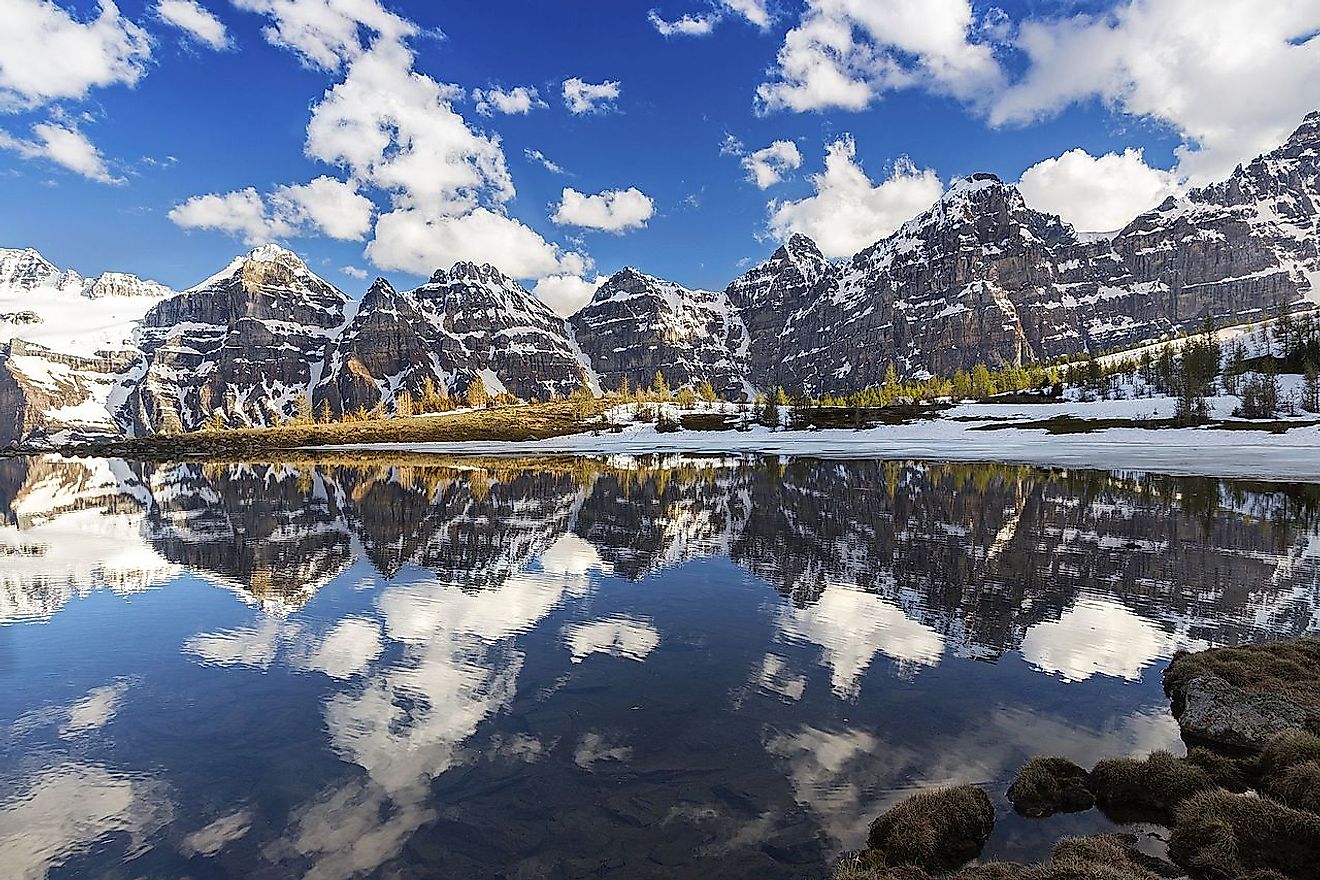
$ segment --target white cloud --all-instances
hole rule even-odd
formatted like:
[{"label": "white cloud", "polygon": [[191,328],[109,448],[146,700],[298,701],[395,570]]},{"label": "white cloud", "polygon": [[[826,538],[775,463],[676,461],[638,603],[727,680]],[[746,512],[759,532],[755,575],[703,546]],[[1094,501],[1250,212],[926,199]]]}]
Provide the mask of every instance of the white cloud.
[{"label": "white cloud", "polygon": [[726,133],[721,143],[720,156],[744,156],[746,151],[744,143],[734,135],[730,133]]},{"label": "white cloud", "polygon": [[677,19],[668,20],[663,17],[654,9],[648,13],[648,20],[661,35],[668,37],[677,35],[684,36],[702,36],[709,35],[714,29],[721,17],[716,13],[696,14],[685,14]]},{"label": "white cloud", "polygon": [[360,280],[366,279],[369,275],[366,269],[354,266],[349,265],[341,267],[340,272],[348,277]]},{"label": "white cloud", "polygon": [[630,229],[643,228],[654,213],[653,200],[634,187],[623,190],[606,191],[592,195],[583,194],[571,188],[563,189],[560,203],[551,217],[555,223],[618,233]]},{"label": "white cloud", "polygon": [[786,172],[798,169],[802,163],[802,157],[795,143],[785,140],[777,140],[767,147],[753,152],[743,157],[741,164],[747,173],[747,180],[756,184],[758,188],[764,190],[782,181]]},{"label": "white cloud", "polygon": [[882,4],[867,0],[810,0],[799,24],[787,33],[770,80],[758,87],[757,94],[762,109],[805,111],[834,108],[862,110],[884,92],[918,86],[976,104],[998,90],[1004,78],[992,46],[983,41],[969,0],[891,0]]},{"label": "white cloud", "polygon": [[142,77],[151,55],[151,39],[145,30],[120,16],[117,6],[110,0],[102,0],[97,18],[84,22],[73,19],[62,7],[46,0],[7,0],[0,35],[0,111],[29,109],[58,99],[83,97],[90,88],[121,84],[133,85]]},{"label": "white cloud", "polygon": [[1034,208],[1057,214],[1082,231],[1107,231],[1119,229],[1141,213],[1155,207],[1167,197],[1179,191],[1177,175],[1148,166],[1141,149],[1128,149],[1121,153],[1110,153],[1096,158],[1079,148],[1035,164],[1024,172],[1018,186],[1027,202]]},{"label": "white cloud", "polygon": [[849,135],[828,146],[824,172],[811,177],[816,195],[795,201],[770,203],[769,229],[777,238],[786,239],[795,232],[803,233],[816,241],[825,255],[832,257],[849,256],[892,233],[904,222],[934,203],[942,194],[942,185],[933,170],[919,170],[907,159],[897,160],[888,179],[877,185],[870,180],[855,159],[855,143]]},{"label": "white cloud", "polygon": [[579,275],[588,268],[589,262],[579,254],[562,251],[523,223],[498,212],[481,207],[459,216],[433,216],[419,209],[401,209],[383,214],[377,219],[375,239],[368,245],[367,254],[372,262],[383,269],[426,274],[460,260],[491,263],[515,278],[542,278],[553,275]]},{"label": "white cloud", "polygon": [[597,276],[593,281],[576,275],[554,275],[538,279],[533,291],[536,296],[560,316],[567,317],[580,310],[591,298],[599,288],[607,280],[605,276]]},{"label": "white cloud", "polygon": [[563,81],[562,95],[566,106],[572,114],[579,115],[602,111],[611,108],[621,93],[621,84],[617,81],[607,81],[597,84],[588,83],[576,77]]},{"label": "white cloud", "polygon": [[229,37],[224,24],[209,10],[193,0],[159,0],[156,10],[162,20],[184,31],[195,39],[216,50],[221,50],[229,47]]},{"label": "white cloud", "polygon": [[989,117],[992,124],[1027,123],[1055,113],[1073,103],[1098,98],[1125,113],[1156,119],[1174,128],[1187,141],[1180,150],[1179,172],[1195,185],[1224,176],[1237,164],[1279,144],[1316,103],[1316,85],[1320,78],[1320,4],[1312,0],[1128,0],[1108,14],[1022,22],[1016,44],[1030,61],[1026,74],[996,100]]},{"label": "white cloud", "polygon": [[413,53],[399,43],[381,41],[353,61],[343,82],[332,87],[314,108],[308,128],[306,150],[311,157],[347,168],[353,177],[391,192],[397,208],[424,208],[433,215],[461,214],[480,203],[495,204],[510,200],[515,192],[498,138],[473,131],[451,104],[460,94],[455,87],[443,84],[413,70]]},{"label": "white cloud", "polygon": [[33,141],[15,138],[0,130],[0,149],[9,149],[28,159],[46,159],[93,181],[109,184],[123,184],[126,180],[111,173],[103,156],[93,143],[78,129],[53,122],[32,125]]},{"label": "white cloud", "polygon": [[564,169],[556,163],[549,159],[542,151],[535,149],[525,149],[524,154],[527,159],[538,163],[548,171],[555,174],[562,174],[566,173]]},{"label": "white cloud", "polygon": [[322,234],[341,240],[361,240],[369,230],[374,207],[370,200],[358,193],[356,183],[322,176],[306,184],[281,186],[266,199],[252,187],[223,194],[206,194],[191,197],[171,210],[167,217],[179,227],[217,230],[239,237],[250,245],[299,235]]},{"label": "white cloud", "polygon": [[362,240],[369,231],[374,207],[370,200],[359,193],[356,182],[322,176],[302,185],[280,186],[271,196],[273,211],[296,228],[311,228],[337,240]]},{"label": "white cloud", "polygon": [[769,27],[771,19],[765,0],[717,0],[709,11],[702,13],[688,13],[672,20],[664,18],[656,9],[648,11],[648,20],[662,36],[704,36],[710,34],[730,12],[763,30]]},{"label": "white cloud", "polygon": [[750,23],[761,29],[768,28],[771,22],[771,16],[768,10],[766,0],[722,0],[722,5],[727,9],[743,17]]},{"label": "white cloud", "polygon": [[541,99],[536,88],[532,87],[519,86],[508,90],[493,87],[485,90],[477,89],[473,91],[472,96],[475,102],[475,109],[480,115],[488,116],[498,113],[509,115],[526,115],[533,109],[547,107],[546,103]]},{"label": "white cloud", "polygon": [[369,41],[363,41],[363,29],[379,35],[379,41],[401,44],[403,40],[417,33],[416,25],[384,8],[377,0],[232,0],[239,9],[263,14],[273,21],[262,31],[269,43],[293,50],[310,67],[333,71],[362,54]]}]

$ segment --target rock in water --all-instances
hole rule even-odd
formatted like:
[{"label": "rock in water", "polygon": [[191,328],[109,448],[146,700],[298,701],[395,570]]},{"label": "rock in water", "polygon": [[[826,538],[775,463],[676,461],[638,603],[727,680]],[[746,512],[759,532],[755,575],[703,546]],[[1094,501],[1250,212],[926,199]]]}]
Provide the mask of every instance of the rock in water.
[{"label": "rock in water", "polygon": [[1019,813],[1032,817],[1043,817],[1062,812],[1075,812],[1089,809],[1095,805],[1095,795],[1087,788],[1088,772],[1065,758],[1054,756],[1038,756],[1030,760],[1019,772],[1007,793],[1007,797]]},{"label": "rock in water", "polygon": [[1271,740],[1282,732],[1295,729],[1315,729],[1320,723],[1320,713],[1300,706],[1278,695],[1252,692],[1236,686],[1217,676],[1209,675],[1192,678],[1180,692],[1177,720],[1185,736],[1223,746],[1260,750]]}]

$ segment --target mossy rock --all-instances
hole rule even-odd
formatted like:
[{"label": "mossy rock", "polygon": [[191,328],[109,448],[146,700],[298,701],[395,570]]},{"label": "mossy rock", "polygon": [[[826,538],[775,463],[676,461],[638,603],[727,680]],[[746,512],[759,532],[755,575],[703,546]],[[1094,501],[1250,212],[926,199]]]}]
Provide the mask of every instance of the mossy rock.
[{"label": "mossy rock", "polygon": [[1221,790],[1198,793],[1187,800],[1176,811],[1169,847],[1170,856],[1194,877],[1206,880],[1235,880],[1254,875],[1262,879],[1276,873],[1295,880],[1320,880],[1320,815],[1292,809],[1267,798],[1228,793]]},{"label": "mossy rock", "polygon": [[1094,806],[1097,799],[1087,786],[1088,772],[1066,758],[1055,756],[1039,756],[1031,759],[1022,767],[1007,793],[1007,797],[1020,814],[1031,817],[1045,817],[1056,813],[1084,811]]},{"label": "mossy rock", "polygon": [[873,822],[868,839],[869,845],[888,866],[908,865],[935,872],[953,870],[978,855],[992,832],[995,818],[994,808],[987,794],[976,786],[966,785],[923,792],[912,796],[893,807]]},{"label": "mossy rock", "polygon": [[1127,758],[1101,760],[1090,772],[1088,784],[1102,810],[1117,822],[1149,821],[1167,824],[1178,805],[1195,794],[1217,788],[1216,782],[1206,770],[1187,760],[1178,758],[1166,751],[1155,751],[1144,761]]}]

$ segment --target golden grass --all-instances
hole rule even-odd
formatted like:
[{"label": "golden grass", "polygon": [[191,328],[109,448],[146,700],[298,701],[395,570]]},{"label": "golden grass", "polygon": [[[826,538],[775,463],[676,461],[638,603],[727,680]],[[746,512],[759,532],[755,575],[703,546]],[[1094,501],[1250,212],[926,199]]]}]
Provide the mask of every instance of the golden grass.
[{"label": "golden grass", "polygon": [[75,451],[92,454],[140,457],[219,456],[260,457],[274,450],[292,450],[345,445],[447,443],[475,441],[534,441],[607,428],[602,414],[618,401],[603,398],[591,400],[572,400],[503,407],[439,415],[379,419],[321,424],[224,430],[204,430],[175,435],[162,435],[90,445]]},{"label": "golden grass", "polygon": [[1214,675],[1248,692],[1280,696],[1305,708],[1320,709],[1320,676],[1315,673],[1320,667],[1320,638],[1303,638],[1287,641],[1228,648],[1217,648],[1195,653],[1177,653],[1164,673],[1164,687],[1166,694],[1178,699],[1192,679],[1202,676]]}]

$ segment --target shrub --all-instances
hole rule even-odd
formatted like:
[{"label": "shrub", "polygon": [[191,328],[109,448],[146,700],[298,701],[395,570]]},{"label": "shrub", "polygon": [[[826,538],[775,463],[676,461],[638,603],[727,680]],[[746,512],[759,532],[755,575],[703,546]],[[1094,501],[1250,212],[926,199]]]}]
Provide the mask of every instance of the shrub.
[{"label": "shrub", "polygon": [[976,786],[964,785],[915,794],[893,807],[877,819],[871,826],[868,841],[887,865],[910,865],[931,871],[951,870],[978,855],[992,831],[995,817],[993,805],[986,793]]}]

